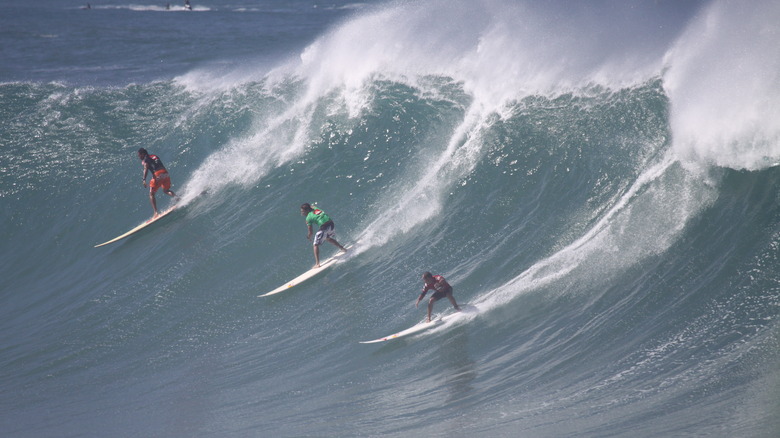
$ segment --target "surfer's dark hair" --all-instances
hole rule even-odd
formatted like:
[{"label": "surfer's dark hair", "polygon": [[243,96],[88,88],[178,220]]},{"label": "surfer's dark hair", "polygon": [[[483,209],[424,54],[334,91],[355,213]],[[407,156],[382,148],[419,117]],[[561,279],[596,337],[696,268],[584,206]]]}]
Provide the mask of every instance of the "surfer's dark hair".
[{"label": "surfer's dark hair", "polygon": [[147,155],[148,155],[148,153],[146,149],[144,148],[139,148],[138,153],[138,154]]},{"label": "surfer's dark hair", "polygon": [[433,276],[431,272],[426,271],[426,272],[423,273],[423,278],[432,278]]},{"label": "surfer's dark hair", "polygon": [[308,203],[303,203],[300,208],[303,210],[308,212],[313,210],[310,204]]}]

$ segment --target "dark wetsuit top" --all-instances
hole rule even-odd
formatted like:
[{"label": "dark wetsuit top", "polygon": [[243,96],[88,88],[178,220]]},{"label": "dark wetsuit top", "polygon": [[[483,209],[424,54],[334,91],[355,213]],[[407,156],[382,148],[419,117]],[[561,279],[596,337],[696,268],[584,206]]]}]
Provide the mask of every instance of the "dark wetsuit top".
[{"label": "dark wetsuit top", "polygon": [[149,154],[142,160],[146,165],[148,170],[150,170],[153,174],[160,170],[166,170],[162,162],[158,156]]}]

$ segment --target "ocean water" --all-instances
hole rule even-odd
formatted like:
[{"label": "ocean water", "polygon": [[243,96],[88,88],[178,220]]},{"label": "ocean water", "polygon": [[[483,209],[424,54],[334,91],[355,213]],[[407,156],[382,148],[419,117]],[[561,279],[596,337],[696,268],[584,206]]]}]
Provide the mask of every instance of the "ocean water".
[{"label": "ocean water", "polygon": [[[7,0],[0,14],[0,243],[0,434],[9,437],[648,437],[691,436],[775,438],[780,434],[780,35],[780,4],[774,1],[428,1],[370,2],[335,0],[194,0],[190,12],[177,2],[101,2]],[[314,258],[298,206],[314,201],[334,218],[340,243],[354,245],[346,260],[305,284],[273,297],[257,298],[311,267]],[[414,308],[424,270],[445,275],[457,301],[477,305],[479,312],[412,337],[381,344],[359,344],[412,326],[424,318],[424,305]],[[152,212],[136,151],[141,146],[163,158],[183,207],[142,233],[107,247],[92,247],[145,221]],[[434,305],[437,315],[453,311],[445,300]],[[163,209],[172,201],[161,193],[156,198]],[[336,250],[325,243],[324,257]]]}]

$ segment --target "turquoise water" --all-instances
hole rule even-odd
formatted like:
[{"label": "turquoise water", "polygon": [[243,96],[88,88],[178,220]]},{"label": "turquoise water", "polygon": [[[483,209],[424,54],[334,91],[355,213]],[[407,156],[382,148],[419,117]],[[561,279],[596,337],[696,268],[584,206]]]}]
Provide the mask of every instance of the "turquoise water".
[{"label": "turquoise water", "polygon": [[[0,68],[0,203],[2,207],[0,282],[0,428],[5,436],[518,436],[541,437],[671,436],[774,437],[780,428],[780,304],[778,126],[780,53],[774,37],[780,10],[773,2],[646,3],[418,2],[194,2],[192,13],[155,4],[127,4],[111,1],[82,10],[79,2],[11,2],[2,18],[3,62]],[[459,302],[477,305],[480,313],[397,342],[358,344],[414,325],[426,315],[414,306],[424,270],[445,275]],[[354,245],[347,260],[303,285],[267,299],[258,297],[308,269],[314,262],[299,204],[315,202],[334,218],[339,242]],[[106,247],[92,248],[146,220],[152,214],[135,151],[141,146],[163,158],[184,208],[138,235]],[[449,303],[438,302],[434,312],[449,313]],[[159,193],[161,208],[171,201]]]}]

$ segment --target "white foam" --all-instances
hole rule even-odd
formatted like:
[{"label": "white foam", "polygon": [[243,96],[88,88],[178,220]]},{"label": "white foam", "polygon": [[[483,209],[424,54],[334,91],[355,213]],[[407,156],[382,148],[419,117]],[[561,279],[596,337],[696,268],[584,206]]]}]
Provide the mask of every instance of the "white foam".
[{"label": "white foam", "polygon": [[650,256],[660,254],[672,245],[683,231],[689,220],[717,199],[717,192],[700,176],[686,171],[676,160],[671,151],[661,161],[647,169],[613,204],[589,230],[580,237],[551,256],[536,263],[505,284],[482,295],[478,301],[480,308],[487,310],[498,307],[525,293],[543,289],[555,283],[558,294],[575,294],[583,290],[598,290],[607,286],[615,276]]},{"label": "white foam", "polygon": [[774,166],[780,159],[780,49],[780,1],[759,1],[743,2],[722,0],[715,2],[698,17],[669,52],[666,59],[668,70],[664,76],[664,85],[671,102],[671,124],[675,149],[681,158],[691,161],[733,168],[754,170]]}]

